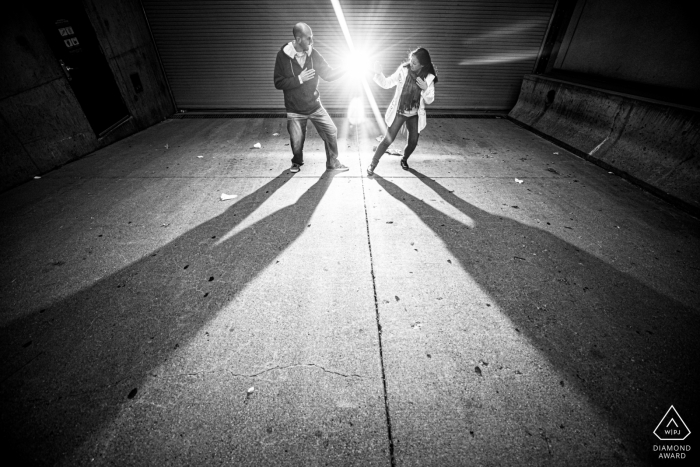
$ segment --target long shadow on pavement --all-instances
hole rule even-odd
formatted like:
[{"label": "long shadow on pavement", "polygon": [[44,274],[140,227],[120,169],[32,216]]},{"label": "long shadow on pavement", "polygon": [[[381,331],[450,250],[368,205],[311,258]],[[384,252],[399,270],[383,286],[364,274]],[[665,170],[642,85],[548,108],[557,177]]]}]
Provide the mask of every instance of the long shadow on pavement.
[{"label": "long shadow on pavement", "polygon": [[[698,311],[656,291],[636,279],[546,231],[486,212],[458,197],[435,181],[411,168],[411,173],[448,203],[475,221],[475,228],[466,234],[468,227],[448,216],[391,182],[377,175],[374,180],[389,194],[412,210],[446,245],[465,271],[490,294],[510,320],[548,359],[554,367],[568,375],[568,380],[606,415],[609,424],[622,434],[624,444],[642,459],[649,459],[654,438],[651,432],[670,405],[674,404],[686,422],[699,419],[697,390],[700,380],[696,365],[700,358],[700,343],[697,339],[700,323]],[[523,254],[523,244],[537,256]]]},{"label": "long shadow on pavement", "polygon": [[[0,329],[0,438],[7,446],[4,456],[37,465],[58,463],[116,417],[131,390],[140,387],[149,372],[166,361],[176,348],[185,344],[248,284],[301,235],[334,178],[328,171],[294,203],[277,211],[219,243],[222,237],[243,221],[290,179],[285,171],[216,217],[196,227],[140,260],[43,310],[36,310]],[[226,275],[226,283],[208,280],[223,271]]]}]

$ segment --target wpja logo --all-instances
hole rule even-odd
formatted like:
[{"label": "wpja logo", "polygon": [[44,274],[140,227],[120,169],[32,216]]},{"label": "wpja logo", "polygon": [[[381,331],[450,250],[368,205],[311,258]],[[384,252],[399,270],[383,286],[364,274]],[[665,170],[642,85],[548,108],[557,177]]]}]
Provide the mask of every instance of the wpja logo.
[{"label": "wpja logo", "polygon": [[[660,441],[683,441],[689,436],[690,431],[672,404],[653,432]],[[654,452],[658,452],[658,459],[686,459],[686,452],[690,451],[691,445],[674,444],[654,445]]]}]

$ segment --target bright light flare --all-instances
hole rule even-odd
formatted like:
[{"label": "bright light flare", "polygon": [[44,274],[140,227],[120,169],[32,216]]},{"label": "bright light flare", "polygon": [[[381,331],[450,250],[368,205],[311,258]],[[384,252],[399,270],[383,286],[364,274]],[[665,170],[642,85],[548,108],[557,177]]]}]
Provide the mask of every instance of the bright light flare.
[{"label": "bright light flare", "polygon": [[353,125],[357,125],[363,122],[365,117],[363,101],[362,97],[354,97],[351,102],[348,111],[348,118],[349,122]]},{"label": "bright light flare", "polygon": [[374,116],[378,126],[383,134],[387,129],[384,119],[381,113],[370,89],[368,84],[364,78],[362,80],[362,84]]},{"label": "bright light flare", "polygon": [[515,52],[495,54],[483,57],[463,60],[459,62],[459,65],[475,66],[476,65],[489,65],[505,63],[509,63],[530,60],[536,58],[538,54],[537,49],[532,51]]},{"label": "bright light flare", "polygon": [[332,5],[335,13],[338,19],[342,31],[349,46],[351,51],[354,51],[354,47],[350,33],[344,16],[342,8],[340,5],[339,0],[331,0]]},{"label": "bright light flare", "polygon": [[348,75],[353,79],[359,79],[365,76],[365,74],[371,71],[373,60],[371,56],[363,51],[353,50],[345,61],[344,65],[348,71]]},{"label": "bright light flare", "polygon": [[[368,54],[364,54],[360,51],[356,51],[339,0],[331,0],[333,8],[349,48],[350,54],[349,70],[359,70],[359,75],[357,78],[361,83],[368,101],[375,117],[376,121],[382,132],[386,132],[386,126],[367,82],[363,74],[365,65],[369,70],[369,64],[371,61],[371,56]],[[356,100],[360,102],[360,108],[364,111],[361,105],[361,99],[354,98],[347,115],[351,115],[352,105]],[[356,103],[355,108],[358,108]]]}]

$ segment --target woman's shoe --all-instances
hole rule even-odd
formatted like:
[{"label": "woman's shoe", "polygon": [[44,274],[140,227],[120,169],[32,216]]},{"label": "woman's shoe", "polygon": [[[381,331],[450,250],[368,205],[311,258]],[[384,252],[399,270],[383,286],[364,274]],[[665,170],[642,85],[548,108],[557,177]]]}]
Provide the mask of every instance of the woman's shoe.
[{"label": "woman's shoe", "polygon": [[409,170],[409,167],[407,163],[407,160],[402,158],[400,162],[400,164],[403,170]]},{"label": "woman's shoe", "polygon": [[374,171],[372,166],[369,166],[367,169],[367,176],[370,177],[374,175]]}]

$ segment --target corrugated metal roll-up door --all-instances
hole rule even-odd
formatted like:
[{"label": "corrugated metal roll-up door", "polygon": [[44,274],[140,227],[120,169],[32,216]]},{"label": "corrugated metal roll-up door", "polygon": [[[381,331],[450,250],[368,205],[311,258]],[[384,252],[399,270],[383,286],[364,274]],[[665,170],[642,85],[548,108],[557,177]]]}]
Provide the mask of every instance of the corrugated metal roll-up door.
[{"label": "corrugated metal roll-up door", "polygon": [[[429,49],[439,77],[433,109],[457,110],[510,109],[516,102],[523,74],[532,73],[556,0],[485,0],[437,1],[340,0],[355,47],[379,61],[388,76],[406,57],[409,50],[419,46]],[[348,59],[348,47],[330,0],[322,1],[290,1],[142,0],[177,106],[181,109],[280,110],[284,108],[282,92],[274,88],[273,73],[276,53],[286,43],[292,40],[292,26],[299,21],[306,22],[312,28],[317,49],[331,66],[338,66]],[[323,82],[319,86],[324,106],[331,110],[346,110],[357,80],[347,76],[331,83]],[[371,90],[383,110],[394,94],[378,87],[369,79]]]}]

